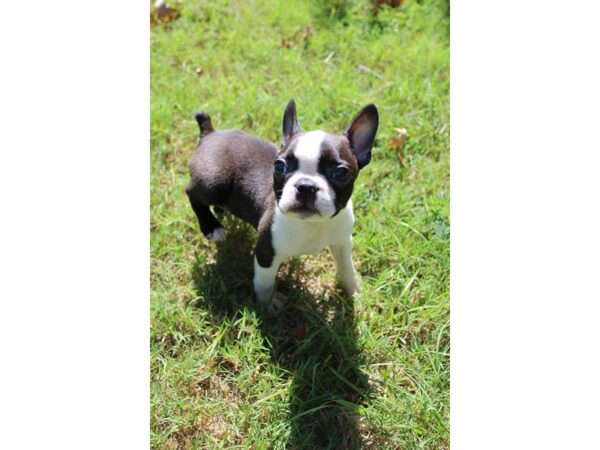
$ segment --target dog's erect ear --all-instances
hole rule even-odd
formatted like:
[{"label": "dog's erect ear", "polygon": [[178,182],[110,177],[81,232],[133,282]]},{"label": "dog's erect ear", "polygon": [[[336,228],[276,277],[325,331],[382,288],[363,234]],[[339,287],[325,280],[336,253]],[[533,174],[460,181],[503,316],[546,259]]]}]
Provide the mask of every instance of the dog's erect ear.
[{"label": "dog's erect ear", "polygon": [[351,150],[356,159],[360,170],[368,164],[371,158],[371,150],[378,127],[379,118],[377,109],[374,104],[370,104],[365,107],[357,114],[348,128],[344,133],[348,139],[350,143]]},{"label": "dog's erect ear", "polygon": [[285,110],[283,120],[283,127],[282,144],[285,145],[290,141],[293,136],[301,131],[297,121],[296,112],[296,108],[294,100],[290,99]]}]

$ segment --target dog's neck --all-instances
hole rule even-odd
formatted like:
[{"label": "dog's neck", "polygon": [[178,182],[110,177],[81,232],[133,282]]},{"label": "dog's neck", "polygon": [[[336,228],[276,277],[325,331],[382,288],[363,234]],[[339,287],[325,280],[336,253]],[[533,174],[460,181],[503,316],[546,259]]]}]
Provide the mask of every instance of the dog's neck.
[{"label": "dog's neck", "polygon": [[288,257],[319,252],[329,245],[336,244],[340,239],[345,240],[351,234],[354,218],[351,200],[335,217],[322,220],[310,220],[295,218],[281,212],[276,206],[273,217],[272,234],[273,244],[277,251],[276,257],[284,259]]}]

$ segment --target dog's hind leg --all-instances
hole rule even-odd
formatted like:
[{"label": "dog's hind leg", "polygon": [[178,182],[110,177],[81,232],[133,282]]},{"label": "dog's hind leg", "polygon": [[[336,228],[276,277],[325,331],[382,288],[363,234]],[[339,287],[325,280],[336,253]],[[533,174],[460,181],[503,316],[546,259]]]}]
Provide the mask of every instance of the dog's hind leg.
[{"label": "dog's hind leg", "polygon": [[226,233],[218,219],[214,216],[208,205],[203,202],[191,186],[187,186],[186,191],[192,207],[198,219],[201,231],[207,239],[217,241],[225,240]]}]

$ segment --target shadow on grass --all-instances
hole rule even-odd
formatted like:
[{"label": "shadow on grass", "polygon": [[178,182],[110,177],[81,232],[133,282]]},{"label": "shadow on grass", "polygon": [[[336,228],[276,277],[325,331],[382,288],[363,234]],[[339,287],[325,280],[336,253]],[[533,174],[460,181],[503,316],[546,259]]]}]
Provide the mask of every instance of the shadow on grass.
[{"label": "shadow on grass", "polygon": [[357,409],[369,396],[368,378],[361,372],[362,355],[358,348],[353,303],[350,298],[339,296],[339,289],[328,295],[315,296],[302,286],[301,278],[315,276],[298,261],[292,262],[287,271],[281,270],[278,279],[278,290],[289,297],[285,310],[276,317],[270,317],[256,302],[252,288],[254,232],[250,227],[237,221],[230,221],[227,240],[218,244],[215,261],[207,264],[195,264],[194,280],[199,296],[205,300],[198,307],[207,307],[213,320],[218,323],[227,317],[233,319],[245,308],[256,311],[262,334],[273,361],[291,373],[293,378],[290,396],[289,419],[291,431],[287,449],[358,449],[362,447]]}]

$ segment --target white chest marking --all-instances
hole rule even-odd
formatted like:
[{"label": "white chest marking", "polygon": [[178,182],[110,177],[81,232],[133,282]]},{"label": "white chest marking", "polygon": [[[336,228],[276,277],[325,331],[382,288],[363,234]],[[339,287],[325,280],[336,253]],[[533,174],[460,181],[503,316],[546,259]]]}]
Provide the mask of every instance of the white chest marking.
[{"label": "white chest marking", "polygon": [[276,260],[281,261],[292,256],[316,253],[328,246],[345,243],[351,235],[354,219],[351,200],[346,207],[339,212],[335,217],[322,220],[305,220],[291,217],[282,213],[279,208],[275,209],[273,224],[271,230]]}]

